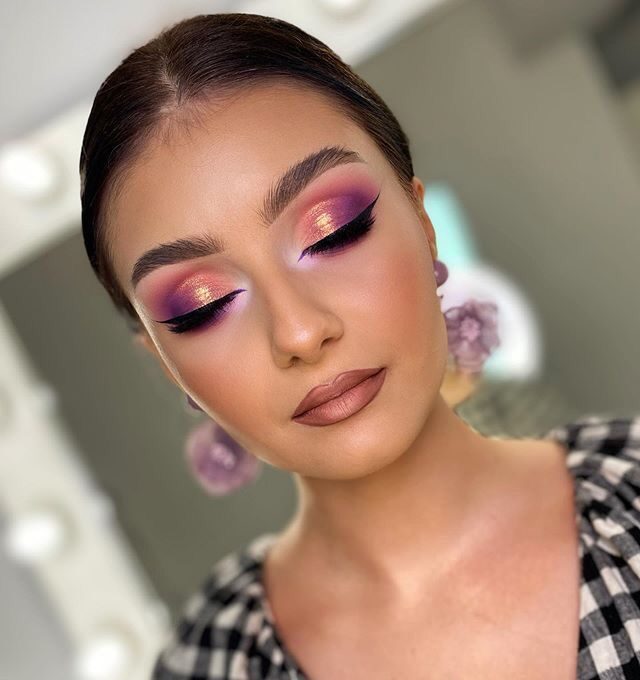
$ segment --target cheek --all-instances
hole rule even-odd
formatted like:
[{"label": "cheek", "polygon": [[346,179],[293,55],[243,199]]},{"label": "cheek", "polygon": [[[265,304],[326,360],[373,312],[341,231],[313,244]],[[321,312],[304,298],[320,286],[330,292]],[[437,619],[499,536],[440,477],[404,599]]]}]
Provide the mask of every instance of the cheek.
[{"label": "cheek", "polygon": [[211,408],[212,414],[223,426],[235,423],[242,429],[251,429],[242,423],[254,423],[266,414],[264,405],[269,403],[268,361],[256,341],[254,334],[243,333],[233,339],[219,337],[213,330],[208,340],[199,346],[194,352],[177,360],[183,382]]},{"label": "cheek", "polygon": [[378,330],[394,344],[391,348],[402,348],[403,352],[412,351],[414,344],[416,350],[423,352],[429,337],[433,335],[439,308],[430,256],[424,243],[418,238],[410,237],[402,238],[398,237],[386,243],[366,270],[366,276],[358,283],[363,297],[361,303],[377,321]]},{"label": "cheek", "polygon": [[[197,342],[185,343],[184,348],[175,349],[172,358],[182,382],[194,396],[207,406],[210,413],[217,423],[241,444],[257,453],[261,451],[260,445],[272,435],[274,422],[279,416],[278,406],[282,409],[287,403],[287,395],[274,394],[274,373],[278,370],[273,367],[264,329],[256,325],[253,313],[248,314],[244,306],[251,303],[248,295],[218,327],[203,331]],[[275,409],[270,410],[270,405],[275,405]]]},{"label": "cheek", "polygon": [[267,365],[263,354],[258,355],[256,351],[258,345],[257,334],[250,331],[246,324],[246,309],[249,299],[249,295],[233,302],[229,313],[217,325],[197,331],[195,335],[175,335],[162,351],[164,361],[181,385],[201,403],[206,403],[213,416],[222,424],[240,417],[260,417],[261,411],[256,412],[255,403],[261,399],[263,404],[268,402],[260,387]]}]

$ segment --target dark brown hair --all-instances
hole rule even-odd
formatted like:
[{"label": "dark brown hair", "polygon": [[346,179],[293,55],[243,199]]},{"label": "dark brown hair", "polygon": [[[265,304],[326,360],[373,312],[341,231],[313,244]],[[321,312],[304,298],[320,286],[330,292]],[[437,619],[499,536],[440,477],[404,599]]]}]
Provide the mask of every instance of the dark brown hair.
[{"label": "dark brown hair", "polygon": [[134,329],[140,328],[138,315],[114,276],[109,242],[105,234],[107,206],[116,194],[125,175],[152,136],[166,123],[181,116],[185,119],[209,98],[275,77],[293,79],[331,96],[341,110],[370,135],[392,166],[401,185],[411,200],[416,201],[411,186],[413,169],[408,140],[395,116],[372,88],[322,42],[290,23],[272,17],[239,13],[220,13],[189,18],[164,30],[149,42],[131,52],[101,85],[94,99],[83,138],[80,159],[82,232],[86,251],[92,267],[118,309],[124,313]]}]

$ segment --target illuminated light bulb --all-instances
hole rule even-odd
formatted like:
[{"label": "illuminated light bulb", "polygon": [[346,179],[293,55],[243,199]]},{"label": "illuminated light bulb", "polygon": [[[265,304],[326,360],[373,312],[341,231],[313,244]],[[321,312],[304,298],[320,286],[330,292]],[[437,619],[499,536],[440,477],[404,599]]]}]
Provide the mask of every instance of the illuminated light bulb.
[{"label": "illuminated light bulb", "polygon": [[38,201],[50,197],[58,189],[60,182],[60,173],[53,158],[43,150],[31,146],[25,143],[11,142],[0,148],[0,183],[9,191],[19,197],[31,201]]},{"label": "illuminated light bulb", "polygon": [[17,561],[28,563],[34,563],[46,560],[62,552],[69,540],[70,533],[68,522],[62,513],[53,507],[39,507],[26,512],[21,516],[10,522],[4,536],[4,543],[7,553]]},{"label": "illuminated light bulb", "polygon": [[107,626],[96,632],[92,638],[82,647],[75,661],[75,671],[79,680],[115,680],[124,679],[126,674],[131,668],[134,662],[135,652],[131,637],[118,626]]},{"label": "illuminated light bulb", "polygon": [[355,14],[361,11],[368,4],[369,0],[316,0],[321,7],[331,13],[342,17]]}]

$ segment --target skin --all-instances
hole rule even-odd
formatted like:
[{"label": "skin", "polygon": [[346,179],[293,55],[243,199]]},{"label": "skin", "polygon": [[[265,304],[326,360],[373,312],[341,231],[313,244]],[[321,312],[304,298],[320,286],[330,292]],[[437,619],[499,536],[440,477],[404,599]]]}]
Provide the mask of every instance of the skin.
[{"label": "skin", "polygon": [[[533,506],[541,513],[540,486],[530,480],[559,474],[561,453],[554,444],[527,440],[498,440],[477,434],[451,410],[441,393],[447,362],[447,335],[432,267],[437,254],[435,230],[422,206],[424,187],[419,177],[412,182],[419,209],[407,199],[392,168],[373,140],[322,94],[290,83],[269,83],[201,110],[197,125],[173,125],[169,134],[160,134],[130,170],[109,214],[109,239],[113,249],[115,274],[138,312],[145,328],[138,340],[155,355],[168,376],[247,449],[267,463],[292,472],[298,489],[298,509],[268,557],[265,569],[275,599],[284,580],[304,598],[311,581],[343,602],[356,603],[375,587],[386,608],[405,612],[418,595],[433,592],[466,560],[495,548],[495,536],[511,536]],[[387,366],[386,380],[376,399],[356,415],[324,428],[293,423],[291,414],[309,389],[345,370]],[[319,196],[340,196],[362,186],[380,189],[372,231],[345,251],[296,261],[303,249],[319,238],[312,224]],[[241,287],[245,289],[216,326],[192,333],[174,334],[156,321],[167,288],[188,274],[216,277],[216,298]],[[367,163],[338,166],[317,178],[267,230],[256,216],[269,185],[294,163],[322,147],[338,144],[357,151]],[[135,260],[155,245],[208,231],[228,242],[228,252],[161,268],[145,277],[134,290],[129,280]]]}]

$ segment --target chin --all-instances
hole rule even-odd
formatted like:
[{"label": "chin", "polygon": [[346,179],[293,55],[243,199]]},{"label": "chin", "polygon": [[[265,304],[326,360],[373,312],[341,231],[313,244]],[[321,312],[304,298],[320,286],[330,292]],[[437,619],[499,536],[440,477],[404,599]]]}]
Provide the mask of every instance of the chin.
[{"label": "chin", "polygon": [[359,479],[375,473],[399,460],[407,449],[396,440],[392,442],[378,437],[375,444],[367,446],[344,446],[339,449],[334,449],[329,455],[325,451],[314,460],[309,460],[305,469],[297,468],[296,472],[303,476],[326,480],[345,481]]}]

